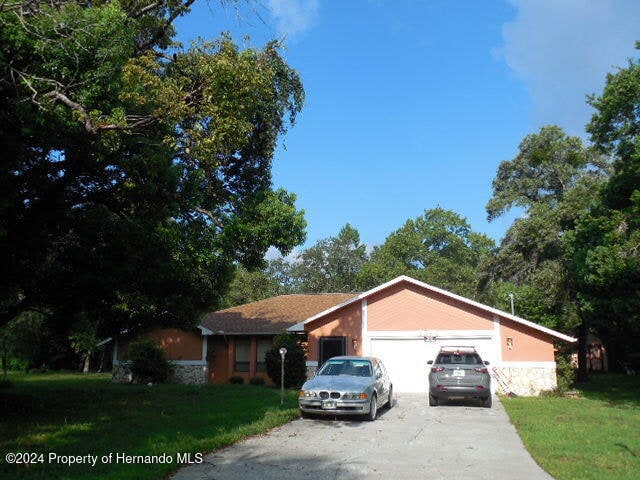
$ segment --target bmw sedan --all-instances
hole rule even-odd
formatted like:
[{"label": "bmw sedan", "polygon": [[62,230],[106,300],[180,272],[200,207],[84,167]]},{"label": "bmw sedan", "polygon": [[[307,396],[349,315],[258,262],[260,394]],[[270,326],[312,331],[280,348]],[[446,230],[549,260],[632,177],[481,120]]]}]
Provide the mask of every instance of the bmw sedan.
[{"label": "bmw sedan", "polygon": [[332,358],[325,362],[313,379],[306,381],[299,394],[299,406],[302,417],[312,414],[323,415],[361,415],[372,421],[376,418],[379,407],[384,406],[392,407],[393,398],[393,387],[385,367],[379,359],[372,357],[346,356],[340,356]]}]

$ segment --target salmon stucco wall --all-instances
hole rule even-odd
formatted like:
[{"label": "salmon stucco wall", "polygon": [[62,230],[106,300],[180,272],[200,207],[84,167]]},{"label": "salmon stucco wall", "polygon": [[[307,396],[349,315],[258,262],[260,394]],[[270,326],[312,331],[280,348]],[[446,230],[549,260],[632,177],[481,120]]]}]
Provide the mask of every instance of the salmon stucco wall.
[{"label": "salmon stucco wall", "polygon": [[551,336],[547,334],[509,320],[501,319],[501,332],[502,360],[506,362],[551,362],[555,361],[554,354],[554,344]]},{"label": "salmon stucco wall", "polygon": [[[304,327],[307,332],[308,346],[307,360],[312,361],[318,361],[319,357],[319,338],[329,336],[343,336],[347,337],[347,355],[362,355],[362,309],[361,302],[357,301],[308,324]],[[357,340],[357,349],[353,348],[353,340]]]},{"label": "salmon stucco wall", "polygon": [[227,340],[221,336],[210,336],[208,342],[208,352],[207,359],[209,363],[209,383],[223,383],[227,381],[229,377],[228,368],[229,363],[228,346],[228,340]]},{"label": "salmon stucco wall", "polygon": [[437,293],[406,282],[402,282],[371,296],[368,300],[367,322],[369,331],[385,331],[446,330],[493,330],[494,326],[492,315],[477,308]]},{"label": "salmon stucco wall", "polygon": [[[202,347],[203,337],[198,334],[187,332],[181,330],[168,328],[154,328],[143,335],[143,338],[149,338],[155,340],[164,351],[168,360],[195,361],[202,360]],[[122,361],[126,358],[126,354],[130,339],[126,339],[120,342],[120,346],[118,350],[118,360]]]}]

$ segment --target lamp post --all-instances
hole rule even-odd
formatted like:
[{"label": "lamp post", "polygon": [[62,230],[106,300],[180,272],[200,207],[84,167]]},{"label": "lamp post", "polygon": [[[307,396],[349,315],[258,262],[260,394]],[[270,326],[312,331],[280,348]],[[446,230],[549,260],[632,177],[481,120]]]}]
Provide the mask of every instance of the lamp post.
[{"label": "lamp post", "polygon": [[284,366],[285,358],[287,351],[288,350],[284,347],[280,347],[279,351],[281,358],[281,406],[284,402],[284,373],[285,371]]}]

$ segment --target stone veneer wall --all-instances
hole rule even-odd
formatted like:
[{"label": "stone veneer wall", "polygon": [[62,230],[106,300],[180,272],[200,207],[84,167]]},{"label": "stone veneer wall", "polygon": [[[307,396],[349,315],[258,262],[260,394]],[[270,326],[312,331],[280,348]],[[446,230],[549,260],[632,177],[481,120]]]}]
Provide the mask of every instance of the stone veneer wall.
[{"label": "stone veneer wall", "polygon": [[[206,365],[174,365],[174,371],[169,382],[189,384],[203,384],[207,383],[208,369]],[[114,366],[113,371],[112,381],[119,383],[131,383],[131,373],[127,363],[121,363]]]},{"label": "stone veneer wall", "polygon": [[193,384],[201,385],[206,383],[208,374],[208,367],[205,365],[174,365],[174,372],[172,376],[171,381],[176,383]]},{"label": "stone veneer wall", "polygon": [[307,380],[312,379],[315,375],[316,371],[317,373],[318,367],[316,366],[307,366],[306,368],[306,372]]},{"label": "stone veneer wall", "polygon": [[537,396],[543,391],[552,390],[557,387],[556,369],[553,367],[498,367],[499,379],[503,381],[497,381],[495,371],[490,373],[492,373],[493,381],[496,382],[497,392],[505,394],[510,392],[520,396]]}]

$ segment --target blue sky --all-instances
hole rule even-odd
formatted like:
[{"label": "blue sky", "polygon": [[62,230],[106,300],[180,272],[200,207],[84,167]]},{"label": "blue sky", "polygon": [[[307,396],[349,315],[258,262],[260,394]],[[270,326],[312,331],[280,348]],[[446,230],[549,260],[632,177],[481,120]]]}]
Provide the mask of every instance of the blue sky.
[{"label": "blue sky", "polygon": [[636,0],[352,0],[271,0],[222,8],[218,2],[198,0],[191,14],[176,22],[180,40],[187,42],[200,36],[210,40],[229,30],[238,41],[249,34],[249,45],[259,47],[272,38],[285,38],[287,62],[301,74],[307,98],[304,110],[279,147],[273,166],[273,184],[298,194],[297,206],[305,210],[308,223],[307,245],[336,234],[346,222],[357,228],[363,242],[371,246],[383,243],[387,235],[412,218],[437,205],[465,216],[474,230],[484,232],[499,242],[517,212],[487,223],[485,206],[491,195],[491,183],[500,162],[515,157],[521,138],[547,124],[559,124],[570,134],[582,136],[591,114],[584,95],[601,92],[606,74],[636,55],[633,44],[640,39],[640,3]]}]

